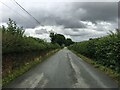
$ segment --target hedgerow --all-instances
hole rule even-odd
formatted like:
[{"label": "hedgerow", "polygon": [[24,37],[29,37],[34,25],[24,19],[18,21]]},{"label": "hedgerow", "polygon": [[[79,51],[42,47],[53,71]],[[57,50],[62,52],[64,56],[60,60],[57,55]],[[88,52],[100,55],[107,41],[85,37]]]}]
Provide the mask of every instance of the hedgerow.
[{"label": "hedgerow", "polygon": [[118,71],[116,72],[120,72],[120,29],[119,31],[117,28],[116,33],[111,32],[109,35],[99,38],[91,39],[87,41],[79,42],[74,44],[67,48],[72,49],[81,54],[91,58],[96,61],[96,62],[112,69]]},{"label": "hedgerow", "polygon": [[6,27],[4,26],[0,27],[0,30],[2,30],[2,52],[3,54],[12,53],[19,53],[34,51],[41,51],[41,52],[43,51],[55,49],[61,47],[57,44],[53,44],[48,42],[46,42],[43,40],[38,38],[28,37],[24,35],[24,31],[25,31],[22,27],[18,27],[14,21],[10,19],[9,20],[8,24],[7,22],[8,26]]}]

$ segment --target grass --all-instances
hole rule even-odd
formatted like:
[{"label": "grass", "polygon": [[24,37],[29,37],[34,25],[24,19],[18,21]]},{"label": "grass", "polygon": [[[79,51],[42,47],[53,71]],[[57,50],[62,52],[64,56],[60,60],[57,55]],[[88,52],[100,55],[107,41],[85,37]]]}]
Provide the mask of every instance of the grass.
[{"label": "grass", "polygon": [[44,56],[39,58],[35,58],[35,59],[26,63],[25,63],[18,68],[16,68],[11,72],[4,77],[2,77],[2,86],[4,87],[5,86],[13,80],[17,78],[19,76],[23,74],[33,67],[38,64],[52,55],[60,49],[55,49],[57,50],[53,50],[45,54],[47,55]]},{"label": "grass", "polygon": [[71,51],[81,58],[83,60],[90,64],[91,64],[96,68],[100,70],[105,73],[118,83],[119,87],[120,85],[120,73],[117,72],[109,68],[97,63],[97,62],[91,59],[80,54],[75,51],[71,50]]}]

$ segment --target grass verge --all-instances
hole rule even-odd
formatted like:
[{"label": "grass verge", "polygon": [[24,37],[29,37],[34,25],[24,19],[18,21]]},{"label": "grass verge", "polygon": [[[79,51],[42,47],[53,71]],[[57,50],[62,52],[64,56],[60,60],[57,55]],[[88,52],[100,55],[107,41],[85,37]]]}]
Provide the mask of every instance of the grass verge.
[{"label": "grass verge", "polygon": [[120,85],[120,73],[117,72],[109,68],[97,63],[97,62],[91,59],[80,54],[73,50],[71,50],[71,51],[81,58],[83,60],[90,64],[91,64],[96,68],[100,70],[105,73],[118,83],[119,87]]},{"label": "grass verge", "polygon": [[13,80],[17,78],[19,76],[23,74],[33,67],[34,66],[38,64],[52,55],[58,51],[60,50],[58,49],[50,51],[47,53],[46,54],[46,55],[42,57],[36,58],[33,60],[26,63],[25,63],[18,68],[16,68],[11,72],[4,77],[2,77],[2,87],[4,87]]}]

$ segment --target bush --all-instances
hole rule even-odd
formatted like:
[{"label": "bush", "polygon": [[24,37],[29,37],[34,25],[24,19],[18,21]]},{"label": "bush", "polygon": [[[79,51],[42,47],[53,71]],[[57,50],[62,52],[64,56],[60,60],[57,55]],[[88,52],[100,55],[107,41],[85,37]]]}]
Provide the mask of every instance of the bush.
[{"label": "bush", "polygon": [[90,39],[90,40],[77,43],[74,44],[67,48],[69,48],[75,50],[77,52],[86,56],[94,59],[95,61],[96,59],[96,62],[115,70],[119,72],[120,72],[120,29],[119,31],[117,28],[116,33],[111,32],[111,34],[107,36],[99,38],[94,39]]},{"label": "bush", "polygon": [[0,26],[0,30],[2,30],[2,48],[3,54],[10,53],[21,53],[31,51],[45,51],[55,49],[61,47],[57,44],[52,44],[44,41],[44,40],[37,38],[30,37],[26,37],[24,34],[24,29],[22,27],[18,27],[14,21],[10,19],[9,20],[8,24],[7,22],[8,26],[9,27],[2,26],[1,28]]}]

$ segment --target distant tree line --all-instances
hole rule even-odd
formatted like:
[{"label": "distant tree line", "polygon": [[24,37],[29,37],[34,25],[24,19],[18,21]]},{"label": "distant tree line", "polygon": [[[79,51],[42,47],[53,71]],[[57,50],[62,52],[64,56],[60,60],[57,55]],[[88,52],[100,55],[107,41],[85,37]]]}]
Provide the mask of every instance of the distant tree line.
[{"label": "distant tree line", "polygon": [[70,38],[65,38],[65,36],[61,34],[56,34],[58,33],[51,32],[50,34],[51,42],[54,43],[52,44],[57,43],[61,46],[68,46],[74,43]]}]

